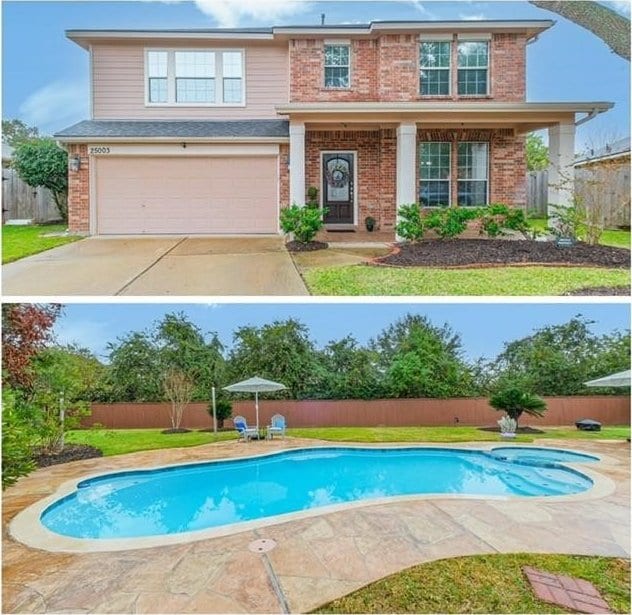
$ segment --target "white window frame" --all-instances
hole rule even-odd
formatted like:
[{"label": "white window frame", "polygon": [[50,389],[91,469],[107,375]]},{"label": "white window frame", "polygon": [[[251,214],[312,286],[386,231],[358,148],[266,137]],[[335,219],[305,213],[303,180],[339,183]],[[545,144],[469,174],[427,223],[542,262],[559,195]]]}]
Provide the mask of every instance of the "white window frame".
[{"label": "white window frame", "polygon": [[[462,207],[476,207],[474,206],[469,206],[459,205],[459,188],[460,182],[468,182],[485,181],[486,185],[486,195],[485,193],[486,204],[489,205],[490,185],[490,170],[491,148],[491,141],[459,141],[456,143],[457,149],[457,166],[456,170],[457,178],[457,182],[456,205]],[[461,144],[485,144],[487,152],[486,171],[486,176],[484,180],[476,179],[463,179],[459,178],[458,159],[458,146]]]},{"label": "white window frame", "polygon": [[[418,60],[419,68],[418,72],[419,78],[418,93],[420,97],[427,98],[447,98],[452,97],[453,59],[454,43],[452,37],[448,38],[424,38],[419,40],[419,47]],[[449,43],[449,61],[447,69],[445,67],[439,68],[431,67],[433,68],[422,67],[421,62],[421,47],[423,43]],[[421,91],[421,70],[429,71],[448,70],[448,94],[423,94]]]},{"label": "white window frame", "polygon": [[[144,49],[144,81],[145,107],[246,107],[246,50],[242,48],[163,48],[151,48]],[[176,102],[175,52],[209,52],[215,54],[215,102]],[[223,103],[223,52],[240,52],[242,61],[242,100],[238,103]],[[148,57],[149,52],[167,52],[167,102],[150,102],[149,94]]]},{"label": "white window frame", "polygon": [[[350,90],[352,86],[352,46],[350,41],[345,40],[341,41],[331,40],[325,40],[323,46],[323,61],[322,84],[324,89],[331,90],[339,90],[343,91]],[[343,87],[335,86],[328,86],[326,83],[326,70],[328,67],[326,63],[326,47],[348,47],[348,86]],[[341,68],[341,66],[329,66],[331,68]]]},{"label": "white window frame", "polygon": [[[456,56],[457,94],[459,97],[470,98],[486,98],[491,96],[491,82],[490,78],[491,66],[491,40],[482,36],[475,38],[457,38]],[[486,67],[460,67],[458,61],[458,46],[463,43],[485,43],[487,47],[487,63]],[[486,70],[486,92],[483,94],[463,94],[459,92],[458,81],[458,75],[460,70],[482,70]]]},{"label": "white window frame", "polygon": [[[420,141],[418,144],[417,159],[417,171],[418,175],[417,190],[417,194],[419,197],[422,182],[428,183],[433,182],[448,182],[448,198],[449,202],[444,206],[432,205],[420,205],[425,209],[443,209],[452,206],[453,165],[453,147],[454,143],[451,141]],[[447,179],[422,179],[420,171],[421,165],[421,146],[427,143],[436,144],[434,143],[447,144],[449,147],[449,174]]]}]

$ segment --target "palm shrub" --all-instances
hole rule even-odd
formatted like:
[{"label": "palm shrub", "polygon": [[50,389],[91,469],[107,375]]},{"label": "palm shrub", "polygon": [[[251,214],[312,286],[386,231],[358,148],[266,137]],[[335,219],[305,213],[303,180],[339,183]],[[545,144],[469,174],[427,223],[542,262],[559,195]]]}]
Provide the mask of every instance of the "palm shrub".
[{"label": "palm shrub", "polygon": [[510,385],[497,391],[490,396],[489,403],[494,409],[505,412],[510,418],[515,420],[517,425],[520,416],[524,413],[537,417],[543,416],[547,408],[546,402],[542,398],[519,387],[514,385]]},{"label": "palm shrub", "polygon": [[307,243],[312,242],[318,231],[323,227],[323,216],[327,213],[327,209],[321,209],[309,207],[302,207],[294,203],[293,205],[282,209],[280,215],[280,221],[282,230],[286,234],[292,233],[297,242]]},{"label": "palm shrub", "polygon": [[[232,416],[232,402],[225,398],[220,398],[216,400],[215,409],[215,413],[217,421],[217,425],[218,429],[222,429],[224,426],[224,421]],[[212,419],[213,416],[213,405],[214,404],[210,403],[207,410]]]}]

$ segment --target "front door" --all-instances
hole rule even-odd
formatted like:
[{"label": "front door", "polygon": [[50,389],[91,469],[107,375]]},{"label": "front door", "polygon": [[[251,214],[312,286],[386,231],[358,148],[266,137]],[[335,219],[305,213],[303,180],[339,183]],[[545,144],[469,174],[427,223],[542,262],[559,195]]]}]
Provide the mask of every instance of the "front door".
[{"label": "front door", "polygon": [[324,218],[325,224],[354,224],[354,176],[355,154],[351,152],[340,152],[338,153],[322,153],[323,183],[323,205],[328,211]]}]

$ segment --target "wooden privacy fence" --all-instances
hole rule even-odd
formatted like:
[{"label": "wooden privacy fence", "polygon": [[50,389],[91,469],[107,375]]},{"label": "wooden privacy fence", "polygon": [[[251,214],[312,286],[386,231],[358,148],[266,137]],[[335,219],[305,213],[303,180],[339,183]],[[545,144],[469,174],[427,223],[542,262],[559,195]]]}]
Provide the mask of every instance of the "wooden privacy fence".
[{"label": "wooden privacy fence", "polygon": [[[485,398],[457,399],[424,399],[353,400],[260,400],[260,425],[269,424],[272,415],[279,413],[285,416],[289,427],[396,426],[445,426],[452,425],[481,426],[494,424],[502,414],[492,409]],[[536,418],[524,414],[521,423],[535,425],[572,425],[577,419],[592,418],[606,425],[630,425],[630,396],[575,396],[571,397],[547,397],[548,410],[543,418]],[[92,415],[84,419],[83,426],[88,427],[96,423],[108,428],[170,428],[169,403],[134,403],[96,404],[92,406]],[[212,420],[207,411],[208,403],[191,403],[184,412],[183,427],[195,429],[212,427]],[[233,404],[233,416],[242,415],[251,423],[255,422],[254,401],[238,401]],[[232,422],[228,419],[224,425],[232,427]]]},{"label": "wooden privacy fence", "polygon": [[49,190],[42,188],[34,188],[22,181],[15,170],[11,168],[2,168],[2,218],[3,222],[11,220],[21,220],[30,219],[37,223],[41,223],[60,220],[60,216],[52,195]]},{"label": "wooden privacy fence", "polygon": [[545,217],[547,213],[548,197],[548,170],[541,171],[532,171],[527,173],[527,211],[530,215],[534,215],[538,217]]}]

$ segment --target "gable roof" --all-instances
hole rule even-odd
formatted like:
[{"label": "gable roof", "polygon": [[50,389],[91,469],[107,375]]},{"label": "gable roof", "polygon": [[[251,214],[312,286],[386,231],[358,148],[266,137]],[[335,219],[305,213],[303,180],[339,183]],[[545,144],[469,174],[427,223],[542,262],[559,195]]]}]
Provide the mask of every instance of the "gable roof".
[{"label": "gable roof", "polygon": [[170,139],[179,140],[184,139],[211,140],[215,139],[236,140],[286,140],[289,136],[289,121],[280,119],[269,120],[209,121],[192,121],[186,120],[178,121],[156,120],[147,121],[131,120],[126,121],[102,120],[85,120],[60,131],[54,135],[58,140],[75,142],[98,139],[109,139],[122,140],[131,138],[136,139]]},{"label": "gable roof", "polygon": [[582,153],[581,158],[575,162],[575,166],[584,164],[593,163],[603,160],[619,158],[626,155],[630,155],[631,147],[631,141],[630,137],[624,137],[602,147],[597,149],[591,149],[586,152]]}]

